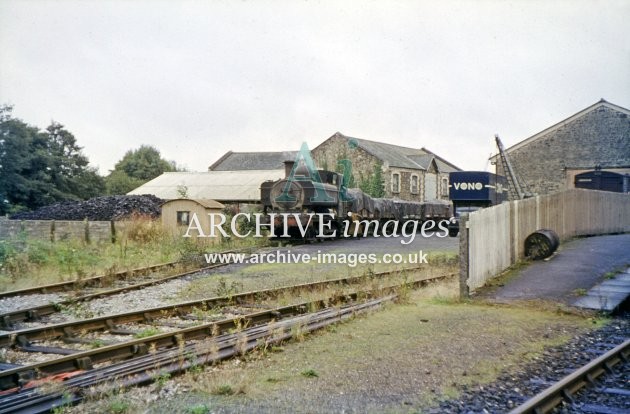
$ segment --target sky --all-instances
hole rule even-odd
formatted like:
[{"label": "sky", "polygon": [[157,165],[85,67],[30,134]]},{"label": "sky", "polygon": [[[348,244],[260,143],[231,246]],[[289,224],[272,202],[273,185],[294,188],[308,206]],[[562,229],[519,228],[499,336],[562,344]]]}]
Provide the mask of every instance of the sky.
[{"label": "sky", "polygon": [[0,104],[14,105],[13,116],[43,129],[55,120],[72,132],[93,165],[106,175],[126,151],[144,144],[158,148],[164,157],[191,171],[203,171],[227,151],[267,151],[298,150],[303,141],[313,148],[338,131],[349,136],[412,147],[425,147],[466,170],[486,170],[490,153],[495,153],[494,134],[498,132],[507,148],[603,99],[630,109],[630,0],[572,1],[354,1],[350,0],[322,1],[271,0],[243,1],[72,1],[0,0]]}]

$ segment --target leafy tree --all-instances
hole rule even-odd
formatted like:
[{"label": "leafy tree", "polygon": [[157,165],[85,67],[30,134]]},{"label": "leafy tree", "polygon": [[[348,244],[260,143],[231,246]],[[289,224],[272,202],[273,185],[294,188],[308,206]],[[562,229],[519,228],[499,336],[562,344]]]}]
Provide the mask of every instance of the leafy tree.
[{"label": "leafy tree", "polygon": [[127,151],[121,160],[116,163],[114,169],[106,179],[107,188],[108,194],[124,194],[128,192],[165,172],[176,171],[177,167],[175,163],[166,160],[161,157],[159,150],[151,146],[142,145],[140,148]]},{"label": "leafy tree", "polygon": [[383,186],[382,167],[381,163],[376,163],[373,167],[373,171],[367,179],[361,177],[360,184],[359,186],[362,191],[369,195],[373,197],[378,198],[384,197],[385,194]]},{"label": "leafy tree", "polygon": [[99,176],[95,168],[89,167],[89,159],[81,153],[81,148],[77,146],[75,137],[60,124],[53,122],[46,130],[48,137],[48,148],[50,168],[50,176],[57,199],[85,199],[100,195],[105,191],[104,179]]},{"label": "leafy tree", "polygon": [[145,181],[130,177],[123,171],[112,170],[110,175],[106,177],[106,188],[108,194],[125,194],[130,191],[142,185]]},{"label": "leafy tree", "polygon": [[0,107],[0,215],[27,209],[34,209],[58,201],[73,199],[85,199],[101,194],[104,190],[104,182],[94,168],[89,167],[88,159],[81,152],[81,148],[77,145],[75,137],[60,124],[53,122],[44,132],[13,117],[11,113],[12,107],[5,105]]}]

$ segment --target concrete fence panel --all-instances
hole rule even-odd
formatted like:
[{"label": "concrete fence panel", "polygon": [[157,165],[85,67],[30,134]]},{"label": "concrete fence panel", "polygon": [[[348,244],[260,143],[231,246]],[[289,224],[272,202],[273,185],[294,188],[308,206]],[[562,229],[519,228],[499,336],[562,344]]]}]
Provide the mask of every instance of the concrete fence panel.
[{"label": "concrete fence panel", "polygon": [[89,243],[112,242],[118,237],[122,236],[128,226],[128,222],[92,221],[68,221],[46,220],[14,220],[0,219],[0,240],[7,240],[16,238],[22,236],[29,238],[54,242],[69,240],[78,240]]}]

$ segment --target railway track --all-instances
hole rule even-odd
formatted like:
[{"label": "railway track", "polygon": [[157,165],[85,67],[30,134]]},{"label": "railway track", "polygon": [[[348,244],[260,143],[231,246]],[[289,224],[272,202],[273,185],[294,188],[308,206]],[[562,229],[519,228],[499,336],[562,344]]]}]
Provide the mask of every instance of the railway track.
[{"label": "railway track", "polygon": [[[563,403],[569,403],[567,409],[571,412],[616,413],[628,412],[625,408],[611,407],[604,405],[576,406],[577,393],[589,386],[595,386],[590,391],[599,395],[612,394],[630,397],[630,390],[620,388],[598,387],[596,383],[597,378],[603,375],[615,375],[615,370],[625,368],[626,373],[630,355],[630,338],[557,382],[511,411],[510,414],[522,414],[531,413],[542,414],[551,412]],[[576,411],[570,411],[573,405]],[[625,377],[626,384],[629,378]]]},{"label": "railway track", "polygon": [[[197,321],[195,325],[149,336],[145,338],[136,338],[90,350],[74,352],[45,361],[22,366],[10,367],[0,372],[0,412],[45,412],[62,404],[75,403],[93,392],[98,384],[100,393],[105,388],[110,390],[153,381],[158,374],[171,374],[181,372],[195,365],[205,364],[290,338],[298,331],[308,332],[379,306],[385,301],[393,300],[400,289],[416,287],[451,276],[445,275],[426,279],[415,280],[338,294],[315,300],[248,313],[234,317],[210,322]],[[210,298],[214,305],[253,299],[259,301],[266,295],[277,295],[291,290],[307,288],[324,288],[323,284],[348,285],[372,277],[368,275],[246,293],[235,297]],[[47,392],[39,386],[56,377],[65,379],[59,391]],[[21,346],[19,338],[12,346]],[[39,331],[39,335],[45,335],[46,328]],[[190,308],[194,302],[189,302],[185,305]],[[393,272],[384,272],[381,276]],[[80,329],[87,329],[87,324]]]},{"label": "railway track", "polygon": [[[37,327],[10,331],[0,334],[0,348],[4,348],[18,346],[23,348],[29,346],[32,342],[37,341],[61,339],[69,343],[81,341],[74,337],[95,331],[104,330],[126,333],[116,327],[127,324],[156,324],[158,320],[175,317],[184,318],[194,322],[203,318],[207,313],[226,306],[260,306],[260,301],[276,298],[281,295],[305,291],[313,291],[338,286],[347,286],[371,280],[379,280],[391,275],[414,271],[419,268],[408,268],[408,269],[389,271],[366,275],[348,277],[266,289],[179,303],[135,311],[108,315],[76,321],[44,325]],[[452,274],[422,279],[410,283],[410,287],[418,287],[453,275]]]},{"label": "railway track", "polygon": [[9,291],[0,292],[0,300],[12,297],[39,294],[44,294],[64,292],[70,292],[87,288],[100,288],[108,286],[117,281],[126,281],[132,277],[146,275],[151,273],[160,272],[176,267],[180,262],[174,261],[145,267],[127,270],[105,275],[95,276],[83,279],[79,279],[51,284]]},{"label": "railway track", "polygon": [[[15,323],[37,321],[41,318],[54,314],[62,310],[90,300],[141,289],[181,278],[196,273],[211,270],[228,265],[230,263],[221,263],[167,275],[151,273],[174,268],[178,266],[179,262],[172,262],[121,272],[111,275],[98,276],[86,279],[71,281],[25,289],[6,292],[0,294],[0,299],[13,298],[32,295],[71,291],[76,294],[63,299],[19,309],[8,312],[0,313],[0,329],[7,330],[15,330]],[[237,252],[233,250],[223,254]],[[141,279],[141,275],[147,275]],[[107,288],[113,284],[116,286]]]},{"label": "railway track", "polygon": [[[62,293],[70,292],[92,288],[105,288],[116,282],[126,282],[130,279],[139,276],[145,276],[153,273],[162,272],[176,267],[182,265],[182,261],[173,261],[144,267],[126,270],[113,273],[61,282],[50,284],[9,291],[0,292],[0,300],[17,296],[23,296],[37,294]],[[236,253],[251,250],[248,248],[218,252],[219,255],[224,254]]]},{"label": "railway track", "polygon": [[181,373],[191,368],[221,360],[250,351],[258,347],[266,347],[272,344],[291,339],[296,328],[306,333],[352,317],[357,314],[378,308],[383,302],[395,299],[395,294],[361,303],[350,303],[339,308],[328,308],[305,315],[296,316],[275,322],[271,326],[263,325],[247,328],[238,333],[221,334],[212,338],[212,346],[200,347],[198,343],[192,343],[176,349],[169,348],[150,353],[130,361],[121,362],[84,372],[79,372],[65,380],[62,386],[55,390],[46,392],[38,385],[0,395],[0,413],[35,413],[48,412],[54,408],[77,403],[87,397],[103,395],[132,386],[145,384],[155,380],[156,372],[160,375],[171,375]]}]

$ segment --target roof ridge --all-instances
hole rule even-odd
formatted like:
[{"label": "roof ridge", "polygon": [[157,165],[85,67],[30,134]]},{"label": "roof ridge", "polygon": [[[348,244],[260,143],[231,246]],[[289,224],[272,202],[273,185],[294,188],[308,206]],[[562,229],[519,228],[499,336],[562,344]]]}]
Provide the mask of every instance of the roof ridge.
[{"label": "roof ridge", "polygon": [[509,147],[505,151],[508,153],[536,140],[542,136],[547,134],[575,120],[600,107],[605,106],[617,111],[630,115],[630,110],[607,101],[603,97],[599,101],[550,126]]},{"label": "roof ridge", "polygon": [[427,153],[431,155],[435,158],[456,169],[461,171],[461,168],[441,157],[425,147],[420,148]]},{"label": "roof ridge", "polygon": [[281,150],[279,151],[230,151],[231,155],[234,154],[258,154],[262,153],[271,154],[293,152],[297,152],[299,151],[291,150]]},{"label": "roof ridge", "polygon": [[209,171],[214,169],[215,168],[232,154],[234,153],[230,150],[228,150],[225,154],[218,159],[215,163],[211,164],[208,168]]}]

